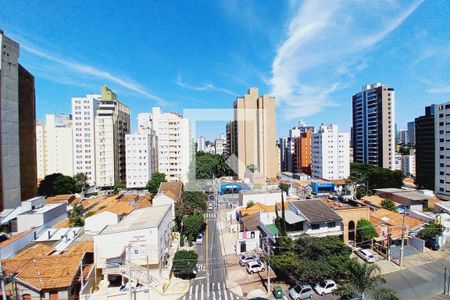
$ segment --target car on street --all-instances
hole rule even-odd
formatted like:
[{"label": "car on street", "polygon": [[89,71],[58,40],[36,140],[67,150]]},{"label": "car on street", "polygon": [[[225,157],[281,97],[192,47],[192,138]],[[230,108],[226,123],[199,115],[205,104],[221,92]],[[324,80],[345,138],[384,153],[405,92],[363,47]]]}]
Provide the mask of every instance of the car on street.
[{"label": "car on street", "polygon": [[246,268],[247,272],[250,274],[258,273],[259,272],[263,272],[265,269],[264,263],[259,261],[253,260],[255,261],[248,262]]},{"label": "car on street", "polygon": [[197,236],[196,240],[196,244],[202,244],[203,242],[203,234],[201,233],[200,232]]},{"label": "car on street", "polygon": [[429,239],[425,241],[425,246],[430,249],[436,251],[440,249],[440,247],[437,241],[433,239]]},{"label": "car on street", "polygon": [[369,263],[374,263],[375,261],[375,256],[367,249],[361,249],[356,252],[358,256],[359,256],[364,260]]},{"label": "car on street", "polygon": [[325,280],[321,282],[320,282],[315,285],[314,289],[316,292],[318,294],[322,296],[326,294],[331,294],[335,289],[336,291],[337,287],[336,283],[332,280]]},{"label": "car on street", "polygon": [[258,257],[255,255],[247,253],[240,255],[240,259],[239,262],[241,266],[243,266],[250,262],[258,260]]},{"label": "car on street", "polygon": [[353,292],[349,294],[346,294],[340,297],[339,300],[363,300],[362,295],[358,293]]},{"label": "car on street", "polygon": [[209,203],[209,205],[208,209],[211,210],[213,209],[213,204],[211,203]]},{"label": "car on street", "polygon": [[313,290],[311,286],[307,284],[298,284],[292,288],[289,292],[289,296],[294,300],[298,300],[312,298],[313,294]]}]

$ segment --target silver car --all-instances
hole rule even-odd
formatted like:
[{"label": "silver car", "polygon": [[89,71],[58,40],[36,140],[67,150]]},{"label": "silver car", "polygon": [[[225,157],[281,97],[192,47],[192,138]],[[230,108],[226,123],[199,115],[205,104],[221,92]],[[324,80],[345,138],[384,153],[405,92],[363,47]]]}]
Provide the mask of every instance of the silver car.
[{"label": "silver car", "polygon": [[312,298],[313,294],[313,290],[311,286],[307,284],[298,284],[292,288],[289,292],[289,296],[294,300],[296,300]]}]

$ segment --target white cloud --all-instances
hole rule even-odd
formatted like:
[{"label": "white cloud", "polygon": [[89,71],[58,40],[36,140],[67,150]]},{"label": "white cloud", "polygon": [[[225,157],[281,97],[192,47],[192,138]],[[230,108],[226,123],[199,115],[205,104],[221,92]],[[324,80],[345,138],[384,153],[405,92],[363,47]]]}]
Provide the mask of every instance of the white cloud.
[{"label": "white cloud", "polygon": [[431,88],[427,90],[427,93],[434,94],[446,94],[450,93],[450,86],[445,86],[443,87],[439,87]]},{"label": "white cloud", "polygon": [[372,47],[384,39],[404,22],[421,4],[423,0],[417,0],[412,3],[408,2],[377,1],[376,5],[363,1],[348,1],[306,0],[299,6],[292,8],[297,10],[289,22],[286,38],[279,46],[272,64],[272,76],[269,82],[272,94],[276,96],[285,116],[290,118],[303,117],[317,113],[329,106],[338,105],[331,97],[334,92],[345,86],[345,82],[353,78],[355,73],[360,72],[368,67],[364,57]]},{"label": "white cloud", "polygon": [[203,91],[212,90],[220,92],[236,97],[238,96],[238,94],[234,92],[224,88],[218,87],[210,83],[207,83],[199,86],[193,85],[183,82],[181,75],[178,74],[176,81],[174,83],[179,86],[183,88],[195,91]]},{"label": "white cloud", "polygon": [[[21,49],[32,55],[57,64],[54,67],[58,68],[60,76],[68,72],[72,74],[73,73],[107,81],[113,83],[117,84],[124,88],[137,93],[149,99],[157,101],[160,104],[164,104],[167,102],[159,97],[151,93],[133,81],[124,79],[111,74],[111,73],[94,67],[89,65],[83,64],[67,59],[63,59],[56,55],[49,54],[34,46],[31,46],[29,43],[21,41]],[[61,82],[60,78],[55,78],[55,82]]]}]

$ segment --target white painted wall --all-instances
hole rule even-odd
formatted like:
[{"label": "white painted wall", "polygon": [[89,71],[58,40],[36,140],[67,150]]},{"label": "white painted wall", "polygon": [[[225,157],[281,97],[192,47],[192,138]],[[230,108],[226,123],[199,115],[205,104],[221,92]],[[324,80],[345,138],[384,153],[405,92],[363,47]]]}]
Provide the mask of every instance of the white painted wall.
[{"label": "white painted wall", "polygon": [[141,134],[135,133],[135,134],[126,134],[126,178],[127,176],[126,184],[127,188],[145,188],[152,175],[157,169],[153,164],[154,160],[153,156],[154,152],[154,147],[153,143],[154,139],[154,134]]},{"label": "white painted wall", "polygon": [[116,214],[111,212],[105,211],[100,213],[99,213],[89,217],[85,219],[85,223],[84,227],[86,231],[91,232],[96,232],[96,233],[100,232],[108,225],[114,224],[118,224],[119,222],[119,216]]},{"label": "white painted wall", "polygon": [[71,119],[70,115],[62,115],[46,114],[46,120],[44,138],[44,157],[45,175],[49,175],[55,173],[61,173],[68,176],[74,176],[73,167],[73,141]]}]

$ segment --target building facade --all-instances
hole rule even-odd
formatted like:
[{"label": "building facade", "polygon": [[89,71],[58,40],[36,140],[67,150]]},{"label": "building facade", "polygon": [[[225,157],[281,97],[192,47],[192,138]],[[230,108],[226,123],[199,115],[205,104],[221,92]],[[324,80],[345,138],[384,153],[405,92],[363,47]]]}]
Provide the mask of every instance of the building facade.
[{"label": "building facade", "polygon": [[435,149],[435,193],[437,197],[442,198],[446,200],[450,200],[450,145],[449,147],[450,139],[450,102],[446,102],[446,103],[435,105],[434,123]]},{"label": "building facade", "polygon": [[237,143],[232,147],[237,158],[237,165],[238,177],[244,178],[248,166],[252,165],[256,167],[256,171],[267,178],[275,177],[279,172],[277,160],[273,158],[277,157],[276,142],[275,98],[268,95],[259,95],[259,88],[250,88],[247,94],[242,97],[238,97],[234,103],[234,120],[236,124],[233,140]]},{"label": "building facade", "polygon": [[189,120],[176,113],[165,113],[161,111],[160,107],[153,107],[151,113],[141,113],[138,117],[138,127],[146,130],[151,129],[157,137],[158,161],[158,171],[165,174],[168,181],[175,181],[182,180],[185,184],[188,180],[189,165],[191,161],[193,146],[191,130]]},{"label": "building facade", "polygon": [[352,143],[354,154],[354,161],[373,165],[393,170],[395,169],[395,95],[394,89],[378,83],[362,86],[362,91],[352,96],[353,124],[353,130]]},{"label": "building facade", "polygon": [[154,134],[140,133],[126,134],[126,184],[127,188],[145,188],[153,173],[158,170],[154,156],[155,155],[156,137]]},{"label": "building facade", "polygon": [[425,107],[425,115],[419,117],[415,119],[416,161],[416,184],[419,188],[423,188],[433,190],[435,189],[435,115],[435,105]]},{"label": "building facade", "polygon": [[130,111],[128,107],[117,100],[117,96],[112,90],[105,86],[102,86],[101,98],[95,119],[95,145],[96,185],[99,187],[112,187],[117,183],[126,181],[126,164],[125,141],[125,135],[130,133]]},{"label": "building facade", "polygon": [[408,145],[413,146],[415,145],[415,123],[413,120],[412,122],[408,122],[407,126],[408,134]]},{"label": "building facade", "polygon": [[321,125],[317,133],[312,134],[312,153],[311,176],[314,178],[321,178],[330,180],[337,179],[344,179],[349,177],[350,173],[349,150],[349,133],[342,133],[338,131],[338,126],[331,124],[329,125]]},{"label": "building facade", "polygon": [[36,134],[35,127],[35,100],[34,77],[23,67],[18,63],[19,53],[19,44],[8,37],[0,30],[0,145],[0,210],[7,208],[15,208],[19,206],[21,201],[36,195],[37,187],[36,149],[35,138]]},{"label": "building facade", "polygon": [[89,94],[84,97],[76,97],[72,98],[72,114],[73,120],[72,124],[73,132],[73,151],[74,163],[73,167],[74,173],[83,173],[87,175],[89,185],[95,185],[96,181],[95,144],[95,118],[101,97],[101,95],[93,94]]},{"label": "building facade", "polygon": [[37,172],[37,176],[38,180],[42,180],[45,176],[45,167],[44,150],[45,128],[44,123],[43,125],[40,121],[36,121],[36,150]]},{"label": "building facade", "polygon": [[296,138],[294,141],[294,153],[295,157],[294,162],[294,173],[304,173],[310,175],[311,173],[312,153],[311,155],[312,139],[313,130],[307,128],[306,132],[301,133],[300,137]]},{"label": "building facade", "polygon": [[205,141],[205,137],[201,136],[197,139],[197,152],[205,152],[206,146]]},{"label": "building facade", "polygon": [[414,151],[414,149],[410,149],[410,154],[406,155],[402,155],[402,159],[401,168],[402,171],[405,176],[410,177],[410,176],[415,177],[416,175],[416,157]]},{"label": "building facade", "polygon": [[56,173],[60,173],[69,176],[74,176],[73,166],[74,167],[72,148],[73,150],[72,121],[71,116],[62,114],[56,115],[47,113],[44,134],[44,176]]}]

